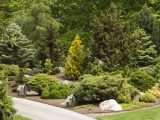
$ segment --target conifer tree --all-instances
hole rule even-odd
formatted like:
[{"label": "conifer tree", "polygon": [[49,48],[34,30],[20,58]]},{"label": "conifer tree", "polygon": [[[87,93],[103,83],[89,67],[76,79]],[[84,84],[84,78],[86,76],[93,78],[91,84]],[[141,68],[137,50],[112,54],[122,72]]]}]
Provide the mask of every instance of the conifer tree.
[{"label": "conifer tree", "polygon": [[[52,1],[48,0],[34,0],[30,3],[30,7],[31,8],[27,9],[26,17],[23,24],[24,33],[33,41],[34,46],[36,50],[36,58],[37,63],[44,63],[46,58],[50,58],[53,62],[53,56],[45,56],[49,53],[45,53],[46,49],[50,49],[49,51],[51,50],[48,45],[48,43],[51,41],[47,41],[48,37],[47,36],[51,33],[47,33],[48,31],[48,25],[50,29],[54,28],[55,33],[57,32],[60,26],[60,24],[52,17],[51,13],[51,9],[50,7],[52,3]],[[52,39],[56,39],[57,35],[55,34]],[[59,58],[56,56],[54,56],[54,59]],[[43,52],[44,48],[46,48],[45,51],[44,50]],[[49,25],[53,25],[53,27],[51,26]],[[53,54],[55,53],[54,51]],[[45,42],[46,40],[46,44]],[[53,30],[52,31],[53,33]],[[48,46],[45,46],[46,45]]]},{"label": "conifer tree", "polygon": [[111,4],[111,6],[109,10],[102,14],[100,18],[96,18],[94,23],[93,26],[93,33],[92,52],[92,56],[96,58],[97,59],[101,60],[104,62],[107,69],[113,69],[118,67],[122,67],[132,62],[135,53],[134,52],[136,48],[136,45],[134,40],[130,38],[130,34],[127,23],[126,23],[121,19],[116,7],[114,4]]},{"label": "conifer tree", "polygon": [[154,16],[152,11],[150,7],[149,9],[149,7],[145,5],[138,14],[137,19],[138,24],[140,28],[144,29],[147,33],[148,34],[152,35],[151,36],[151,38],[154,43],[155,44],[157,45],[157,49],[160,54],[160,46],[159,48],[160,44],[160,23],[156,17]]},{"label": "conifer tree", "polygon": [[138,48],[137,53],[138,51],[137,62],[138,65],[143,67],[154,64],[156,60],[155,58],[156,58],[157,51],[155,50],[156,46],[157,45],[154,45],[151,39],[151,36],[146,33],[143,29],[138,29],[134,32],[133,36],[135,40],[136,39],[137,40],[139,44],[137,44]]},{"label": "conifer tree", "polygon": [[80,75],[81,75],[83,68],[84,57],[84,53],[83,49],[84,47],[81,43],[80,37],[77,35],[75,38],[75,39],[72,43],[71,47],[69,49],[68,55],[66,59],[65,68],[65,73],[66,77],[67,77],[73,80],[77,80]]},{"label": "conifer tree", "polygon": [[22,30],[21,29],[17,24],[13,23],[11,24],[10,24],[6,30],[6,32],[0,43],[0,61],[1,63],[12,64],[17,64],[22,67],[23,67],[28,64],[32,66],[33,63],[34,53],[33,47],[31,41],[27,39],[25,35],[22,34]]},{"label": "conifer tree", "polygon": [[59,64],[60,60],[62,55],[61,46],[57,39],[58,37],[58,32],[53,23],[52,22],[47,26],[46,31],[45,38],[41,40],[41,42],[39,44],[39,51],[37,57],[39,57],[38,59],[43,61],[44,62],[48,57],[55,66]]}]

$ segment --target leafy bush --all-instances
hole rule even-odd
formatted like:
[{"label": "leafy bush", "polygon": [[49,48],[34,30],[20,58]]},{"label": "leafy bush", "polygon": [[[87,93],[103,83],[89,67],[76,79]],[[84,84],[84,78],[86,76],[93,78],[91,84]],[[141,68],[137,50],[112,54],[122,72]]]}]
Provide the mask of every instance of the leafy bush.
[{"label": "leafy bush", "polygon": [[19,74],[19,69],[18,65],[12,65],[0,64],[0,70],[2,71],[3,70],[5,75],[7,75],[9,80],[16,80],[18,78]]},{"label": "leafy bush", "polygon": [[41,98],[46,99],[57,99],[66,98],[66,97],[69,93],[70,90],[69,89],[68,85],[62,84],[57,84],[57,86],[53,87],[55,86],[50,87],[49,89],[47,88],[44,89],[42,93]]},{"label": "leafy bush", "polygon": [[50,95],[49,89],[47,88],[45,88],[42,93],[41,98],[44,99],[48,99]]},{"label": "leafy bush", "polygon": [[139,102],[147,102],[145,103],[155,102],[156,101],[156,97],[149,93],[146,93],[142,96],[141,96],[139,100],[141,101]]},{"label": "leafy bush", "polygon": [[50,59],[49,58],[45,60],[44,67],[44,72],[50,75],[53,73],[53,65]]},{"label": "leafy bush", "polygon": [[57,79],[46,74],[38,74],[34,76],[33,76],[28,83],[28,86],[35,90],[40,94],[38,95],[41,95],[44,88],[48,88],[52,86],[56,87],[58,84]]},{"label": "leafy bush", "polygon": [[127,103],[131,102],[131,97],[130,88],[129,90],[130,85],[125,81],[122,85],[122,87],[120,91],[119,90],[118,98],[117,98],[120,103]]},{"label": "leafy bush", "polygon": [[[77,85],[74,91],[74,94],[76,98],[77,102],[81,104],[82,103],[99,102],[110,99],[114,99],[118,100],[119,94],[125,95],[123,94],[127,93],[122,90],[126,88],[123,87],[123,83],[128,79],[122,77],[122,75],[118,75],[113,75],[97,76],[84,78],[79,85]],[[121,98],[122,101],[120,102],[126,102],[130,101],[130,100],[135,93],[133,91],[136,89],[132,90],[130,89],[135,87],[130,87],[129,84],[127,88],[128,96],[130,97],[126,98],[129,100],[124,100],[124,98]]]},{"label": "leafy bush", "polygon": [[145,92],[146,91],[151,88],[155,85],[156,81],[153,77],[148,75],[147,73],[141,71],[137,71],[133,73],[132,73],[131,77],[131,81],[130,79],[132,85],[133,85],[138,89],[141,91]]},{"label": "leafy bush", "polygon": [[11,101],[10,97],[7,96],[7,78],[4,74],[4,72],[0,71],[0,120],[12,120],[15,113],[16,112],[14,108],[13,109],[12,99]]},{"label": "leafy bush", "polygon": [[54,99],[58,99],[62,98],[60,91],[53,89],[50,93],[49,98]]},{"label": "leafy bush", "polygon": [[160,98],[160,94],[159,85],[157,83],[156,85],[147,91],[149,93],[153,95],[157,98]]},{"label": "leafy bush", "polygon": [[100,75],[103,71],[103,65],[99,63],[99,61],[98,60],[94,60],[94,62],[93,63],[89,62],[88,64],[88,68],[87,68],[85,73],[93,75]]}]

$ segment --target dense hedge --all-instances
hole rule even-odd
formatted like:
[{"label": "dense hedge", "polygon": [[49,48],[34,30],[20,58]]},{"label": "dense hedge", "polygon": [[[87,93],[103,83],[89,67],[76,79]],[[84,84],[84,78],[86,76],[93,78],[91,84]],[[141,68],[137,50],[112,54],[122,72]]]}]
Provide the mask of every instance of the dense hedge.
[{"label": "dense hedge", "polygon": [[[127,79],[122,77],[122,75],[118,75],[120,74],[116,75],[112,75],[98,76],[84,78],[79,85],[75,86],[74,94],[78,103],[82,104],[84,103],[99,102],[110,99],[114,99],[119,101],[120,102],[130,102],[133,97],[135,96],[138,91],[134,87],[127,83]],[[124,96],[126,97],[121,97]]]},{"label": "dense hedge", "polygon": [[0,71],[0,120],[12,120],[14,115],[16,111],[15,110],[12,106],[12,102],[11,100],[7,95],[7,79],[4,74],[4,72]]}]

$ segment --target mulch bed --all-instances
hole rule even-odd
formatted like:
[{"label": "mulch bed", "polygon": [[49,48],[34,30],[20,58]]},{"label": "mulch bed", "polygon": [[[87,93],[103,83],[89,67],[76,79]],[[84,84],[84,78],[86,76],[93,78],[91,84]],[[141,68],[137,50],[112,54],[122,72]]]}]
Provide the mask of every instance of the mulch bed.
[{"label": "mulch bed", "polygon": [[[72,108],[66,108],[61,105],[61,103],[65,101],[65,99],[41,99],[40,96],[25,96],[27,97],[23,97],[23,99],[26,99],[38,102],[43,103],[50,105],[57,106],[55,107],[60,107],[71,110],[72,111],[73,111],[83,114],[87,114],[98,113],[96,114],[101,113],[108,113],[108,111],[106,112],[100,110],[98,104],[93,104],[89,105],[79,106]],[[15,81],[10,81],[10,83],[8,87],[8,95],[13,97],[17,97],[17,93],[12,92],[12,87],[15,83]],[[151,108],[157,106],[155,105],[160,105],[160,101],[157,102],[141,108],[137,108],[140,109]]]}]

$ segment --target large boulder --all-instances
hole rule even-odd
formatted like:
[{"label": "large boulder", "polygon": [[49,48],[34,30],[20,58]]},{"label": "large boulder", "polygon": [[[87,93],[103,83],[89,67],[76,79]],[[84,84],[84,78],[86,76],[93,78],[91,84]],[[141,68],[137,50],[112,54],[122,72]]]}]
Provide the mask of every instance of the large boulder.
[{"label": "large boulder", "polygon": [[122,107],[113,99],[109,99],[111,100],[107,100],[100,103],[99,108],[103,111],[121,111],[122,109]]}]

